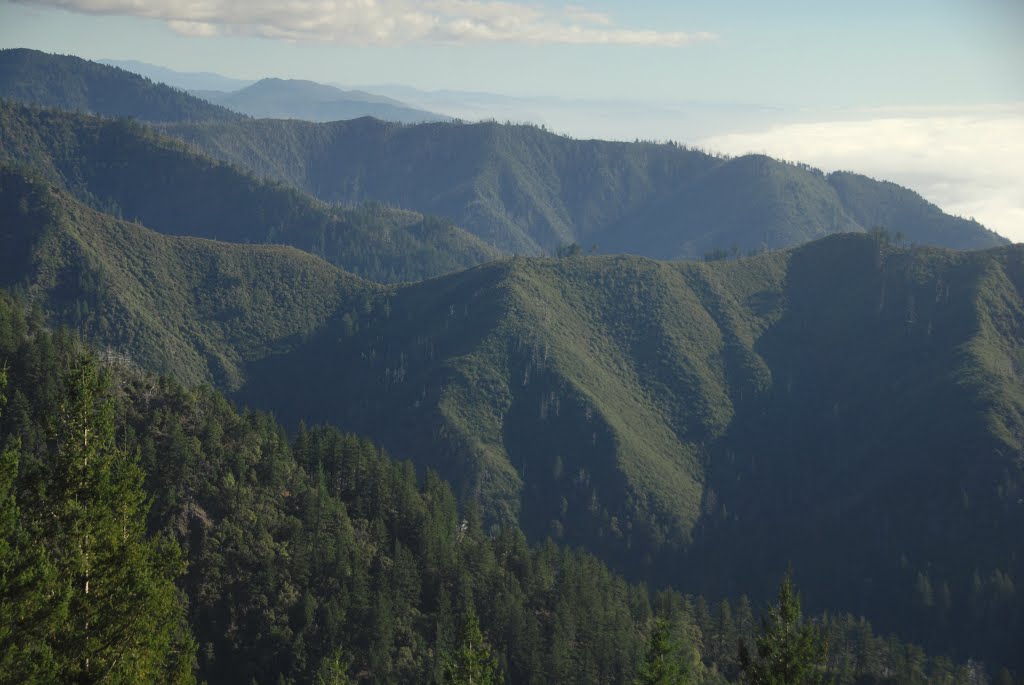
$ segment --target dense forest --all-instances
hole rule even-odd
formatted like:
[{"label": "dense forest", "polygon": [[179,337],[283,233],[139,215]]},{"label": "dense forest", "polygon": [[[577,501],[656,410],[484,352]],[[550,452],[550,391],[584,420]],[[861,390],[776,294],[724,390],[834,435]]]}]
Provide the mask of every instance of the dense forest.
[{"label": "dense forest", "polygon": [[[475,503],[459,506],[452,491],[433,471],[418,474],[412,463],[395,461],[368,441],[327,427],[301,428],[290,438],[268,414],[238,411],[208,386],[188,389],[169,378],[150,375],[112,355],[96,356],[67,332],[50,333],[14,299],[3,295],[0,299],[0,353],[4,404],[0,422],[0,522],[4,536],[0,549],[2,680],[24,682],[82,681],[135,682],[308,682],[723,683],[747,673],[752,682],[797,672],[799,683],[827,675],[839,683],[906,682],[987,682],[982,665],[932,657],[894,638],[875,635],[867,621],[846,615],[804,616],[788,579],[759,623],[746,596],[716,602],[626,583],[590,555],[548,542],[532,547],[513,525],[485,532]],[[772,670],[781,657],[788,671]]]}]

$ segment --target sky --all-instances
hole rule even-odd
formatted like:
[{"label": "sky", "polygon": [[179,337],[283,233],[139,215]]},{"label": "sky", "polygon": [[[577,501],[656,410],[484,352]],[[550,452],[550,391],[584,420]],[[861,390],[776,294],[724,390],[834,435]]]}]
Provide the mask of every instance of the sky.
[{"label": "sky", "polygon": [[576,137],[677,140],[732,154],[757,151],[830,169],[855,170],[910,186],[947,211],[976,218],[1011,239],[1024,242],[1024,111],[1024,0],[860,0],[855,3],[795,0],[537,2],[471,0],[155,0],[0,0],[0,47],[28,47],[94,59],[139,60],[181,71],[210,71],[238,78],[302,78],[346,86],[409,86],[424,91],[473,91],[511,96],[500,108],[495,100],[466,101],[427,92],[405,98],[447,107],[449,114],[533,120]]}]

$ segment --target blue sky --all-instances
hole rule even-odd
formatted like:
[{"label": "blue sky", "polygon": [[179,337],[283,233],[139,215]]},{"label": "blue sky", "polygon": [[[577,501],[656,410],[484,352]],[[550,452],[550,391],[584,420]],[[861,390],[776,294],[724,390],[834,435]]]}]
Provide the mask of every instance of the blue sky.
[{"label": "blue sky", "polygon": [[206,70],[249,79],[272,75],[347,84],[398,83],[429,89],[445,88],[506,93],[645,99],[668,97],[708,101],[820,106],[997,103],[1024,101],[1024,3],[1019,0],[783,1],[745,0],[552,3],[474,0],[283,1],[191,0],[187,16],[175,0],[33,0],[18,3],[0,2],[0,41],[5,46],[25,46],[94,58],[137,59],[181,70]]},{"label": "blue sky", "polygon": [[[974,217],[1011,239],[1024,242],[1024,171],[1024,0],[774,0],[726,0],[523,2],[516,0],[127,0],[0,0],[0,47],[27,47],[96,59],[139,60],[181,71],[210,71],[248,80],[269,76],[308,79],[345,86],[399,85],[513,95],[512,100],[401,96],[412,104],[459,117],[536,122],[577,137],[677,140],[732,154],[760,152],[829,169],[853,170],[906,185],[949,212]],[[536,95],[558,96],[559,102],[526,99]]]}]

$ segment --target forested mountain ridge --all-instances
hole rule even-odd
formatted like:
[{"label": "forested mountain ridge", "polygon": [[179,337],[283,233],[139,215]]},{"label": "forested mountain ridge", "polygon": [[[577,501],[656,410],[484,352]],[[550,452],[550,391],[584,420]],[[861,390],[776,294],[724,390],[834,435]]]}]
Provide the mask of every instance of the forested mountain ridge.
[{"label": "forested mountain ridge", "polygon": [[[396,291],[388,300],[385,317],[361,322],[355,334],[341,335],[334,325],[293,353],[255,363],[239,396],[290,421],[335,420],[400,452],[415,444],[419,455],[499,520],[517,520],[532,539],[548,536],[592,549],[615,566],[646,577],[660,568],[682,568],[688,584],[725,595],[790,562],[817,570],[805,588],[812,600],[836,608],[852,601],[886,626],[943,625],[922,636],[945,648],[970,644],[1008,654],[1024,627],[1021,604],[1006,593],[1003,577],[1018,585],[1024,571],[1013,532],[1023,525],[1024,362],[1024,247],[1014,246],[973,253],[923,248],[899,249],[880,233],[830,237],[795,250],[728,262],[672,264],[627,257],[504,260]],[[284,407],[273,398],[282,378],[309,378],[305,397]],[[978,530],[1000,531],[995,539],[977,537]]]},{"label": "forested mountain ridge", "polygon": [[361,310],[380,287],[345,273],[314,256],[289,247],[239,245],[194,238],[168,237],[88,208],[46,182],[0,165],[0,286],[21,289],[44,312],[51,323],[71,327],[96,344],[127,356],[144,368],[170,374],[190,384],[210,382],[227,389],[238,388],[244,380],[244,362],[291,348],[340,312]]},{"label": "forested mountain ridge", "polygon": [[164,234],[204,237],[241,243],[268,243],[287,244],[321,256],[348,271],[379,281],[415,281],[489,260],[498,253],[478,239],[445,221],[372,203],[350,210],[334,208],[280,184],[259,181],[234,167],[202,157],[176,141],[158,135],[137,123],[27,107],[0,100],[0,161],[30,167],[98,210],[136,220]]},{"label": "forested mountain ridge", "polygon": [[624,252],[662,259],[699,258],[710,252],[736,247],[740,253],[789,247],[836,232],[868,230],[880,224],[901,232],[910,242],[958,248],[985,248],[1008,242],[976,222],[946,215],[912,191],[852,174],[825,174],[808,166],[789,164],[758,155],[724,159],[672,144],[577,140],[526,125],[439,123],[405,126],[363,119],[323,124],[258,120],[167,125],[161,129],[216,157],[301,188],[326,201],[352,203],[368,197],[448,218],[504,251],[524,254],[553,253],[559,245],[574,243],[606,253]]},{"label": "forested mountain ridge", "polygon": [[224,121],[240,119],[242,115],[194,97],[184,92],[153,81],[126,70],[70,56],[49,54],[33,50],[17,48],[0,50],[0,97],[21,103],[112,117],[128,117],[154,122],[199,121]]},{"label": "forested mountain ridge", "polygon": [[[0,292],[0,565],[0,680],[29,683],[101,679],[116,683],[171,682],[388,683],[655,683],[657,674],[673,673],[691,683],[723,685],[751,666],[736,645],[793,647],[788,631],[799,629],[810,648],[784,668],[828,674],[838,685],[890,682],[987,682],[982,664],[926,656],[922,649],[874,634],[869,623],[849,615],[804,617],[787,578],[759,636],[756,612],[746,597],[718,603],[626,583],[591,556],[548,543],[531,548],[513,526],[486,534],[474,505],[459,509],[451,489],[432,472],[418,479],[411,464],[394,462],[366,441],[330,428],[299,429],[290,441],[268,415],[237,412],[208,386],[190,390],[109,356],[99,360],[66,331],[52,334],[16,300]],[[769,674],[779,669],[764,653],[756,664]],[[74,554],[84,533],[89,554]],[[998,682],[1013,682],[1004,669]]]}]

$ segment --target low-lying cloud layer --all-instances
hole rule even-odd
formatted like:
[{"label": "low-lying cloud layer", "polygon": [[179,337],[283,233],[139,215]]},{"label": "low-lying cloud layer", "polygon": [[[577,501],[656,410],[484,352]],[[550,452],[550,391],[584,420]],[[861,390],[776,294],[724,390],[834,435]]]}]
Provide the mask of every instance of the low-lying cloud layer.
[{"label": "low-lying cloud layer", "polygon": [[983,107],[964,110],[900,113],[879,112],[863,114],[869,118],[781,125],[757,132],[723,134],[706,138],[701,144],[712,150],[736,155],[759,151],[778,158],[809,163],[825,170],[850,170],[910,187],[947,212],[975,219],[1015,242],[1024,242],[1024,173],[1020,162],[1024,157],[1024,105]]},{"label": "low-lying cloud layer", "polygon": [[357,45],[396,45],[420,42],[455,44],[489,42],[535,44],[595,44],[675,47],[715,37],[711,33],[629,29],[616,27],[611,16],[570,4],[555,12],[534,4],[496,0],[191,0],[183,3],[176,0],[15,0],[23,4],[53,7],[82,13],[136,16],[161,20],[178,33],[195,36],[240,35],[300,41],[308,40]]}]

